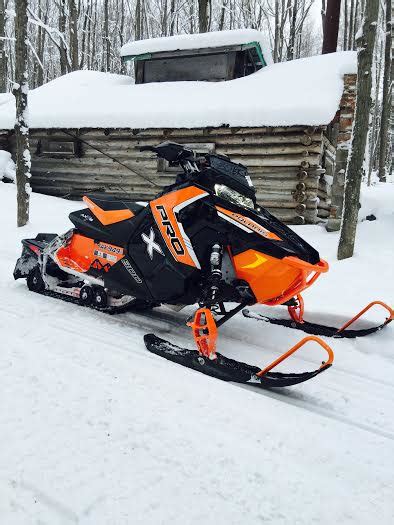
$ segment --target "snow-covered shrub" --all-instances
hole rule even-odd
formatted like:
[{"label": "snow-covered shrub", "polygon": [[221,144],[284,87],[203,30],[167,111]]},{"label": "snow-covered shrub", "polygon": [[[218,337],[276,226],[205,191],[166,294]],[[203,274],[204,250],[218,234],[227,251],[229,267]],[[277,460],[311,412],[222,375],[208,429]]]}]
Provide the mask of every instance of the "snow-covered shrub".
[{"label": "snow-covered shrub", "polygon": [[0,149],[0,181],[7,182],[15,182],[15,165],[13,161],[9,152]]}]

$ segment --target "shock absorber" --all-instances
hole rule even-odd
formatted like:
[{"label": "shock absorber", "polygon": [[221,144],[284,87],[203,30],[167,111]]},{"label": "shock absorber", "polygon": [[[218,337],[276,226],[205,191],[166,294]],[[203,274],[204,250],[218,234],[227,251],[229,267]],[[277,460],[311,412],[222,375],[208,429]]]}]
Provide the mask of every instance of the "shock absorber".
[{"label": "shock absorber", "polygon": [[210,257],[211,273],[209,280],[210,285],[209,294],[209,301],[211,304],[215,304],[219,290],[219,284],[222,278],[222,247],[218,244],[214,244],[212,248]]}]

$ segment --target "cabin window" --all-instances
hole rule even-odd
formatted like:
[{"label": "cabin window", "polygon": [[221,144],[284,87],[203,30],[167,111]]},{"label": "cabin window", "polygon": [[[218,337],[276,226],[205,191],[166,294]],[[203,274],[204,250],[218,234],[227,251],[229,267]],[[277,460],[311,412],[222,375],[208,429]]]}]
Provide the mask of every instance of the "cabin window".
[{"label": "cabin window", "polygon": [[211,81],[215,82],[229,80],[246,76],[260,69],[266,65],[263,57],[256,45],[248,44],[234,49],[225,48],[217,51],[195,50],[159,53],[137,57],[135,61],[135,80],[136,84],[156,82],[189,81]]},{"label": "cabin window", "polygon": [[[215,152],[215,143],[189,143],[184,145],[185,147],[190,149],[194,151],[195,153],[200,154],[206,154]],[[158,173],[179,173],[181,169],[178,165],[174,167],[169,165],[168,161],[164,159],[158,159]]]},{"label": "cabin window", "polygon": [[48,157],[80,157],[81,153],[80,142],[76,140],[43,139],[38,142],[37,149],[37,155]]},{"label": "cabin window", "polygon": [[143,68],[143,83],[158,82],[185,81],[196,81],[200,80],[211,81],[218,81],[227,80],[230,70],[234,68],[235,52],[232,53],[203,54],[192,56],[184,56],[160,58],[148,60],[139,63]]}]

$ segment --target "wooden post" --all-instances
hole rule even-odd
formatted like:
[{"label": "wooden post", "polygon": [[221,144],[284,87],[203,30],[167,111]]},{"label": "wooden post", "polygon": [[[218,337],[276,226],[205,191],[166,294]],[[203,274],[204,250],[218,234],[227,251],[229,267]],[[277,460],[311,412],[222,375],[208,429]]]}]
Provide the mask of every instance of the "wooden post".
[{"label": "wooden post", "polygon": [[29,132],[28,121],[28,95],[29,87],[28,80],[27,61],[28,57],[27,52],[27,0],[15,0],[15,7],[16,14],[15,21],[15,34],[16,38],[15,51],[16,58],[15,65],[15,83],[13,92],[16,100],[16,119],[15,128],[16,150],[16,172],[17,194],[17,223],[18,227],[26,225],[29,219],[30,169]]},{"label": "wooden post", "polygon": [[372,75],[372,67],[379,9],[379,0],[369,0],[366,5],[365,14],[361,34],[357,40],[358,58],[357,99],[350,158],[347,166],[342,226],[338,250],[338,260],[353,256],[357,224],[361,183],[363,172],[363,165],[365,154],[371,103]]}]

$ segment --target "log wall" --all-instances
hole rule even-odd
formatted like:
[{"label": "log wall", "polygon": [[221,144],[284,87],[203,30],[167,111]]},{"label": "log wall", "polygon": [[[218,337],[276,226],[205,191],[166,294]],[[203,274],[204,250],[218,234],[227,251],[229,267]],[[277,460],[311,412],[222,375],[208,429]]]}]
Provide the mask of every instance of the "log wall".
[{"label": "log wall", "polygon": [[[84,193],[104,191],[116,195],[126,195],[137,200],[149,200],[163,187],[173,182],[174,172],[163,172],[154,154],[139,151],[139,146],[154,145],[165,140],[214,148],[215,153],[229,155],[233,161],[242,163],[248,168],[256,189],[258,202],[282,220],[293,224],[314,223],[327,215],[327,207],[321,193],[327,191],[327,182],[323,178],[322,158],[327,146],[323,136],[323,128],[290,127],[282,128],[223,128],[209,129],[163,129],[133,130],[117,129],[105,130],[99,129],[65,130],[81,138],[77,156],[48,155],[42,153],[44,142],[68,141],[73,140],[61,130],[31,130],[30,140],[32,157],[32,186],[34,191],[69,198],[78,198]],[[159,187],[154,187],[139,177],[138,173],[150,178]],[[122,166],[102,153],[115,158],[127,166]]]}]

